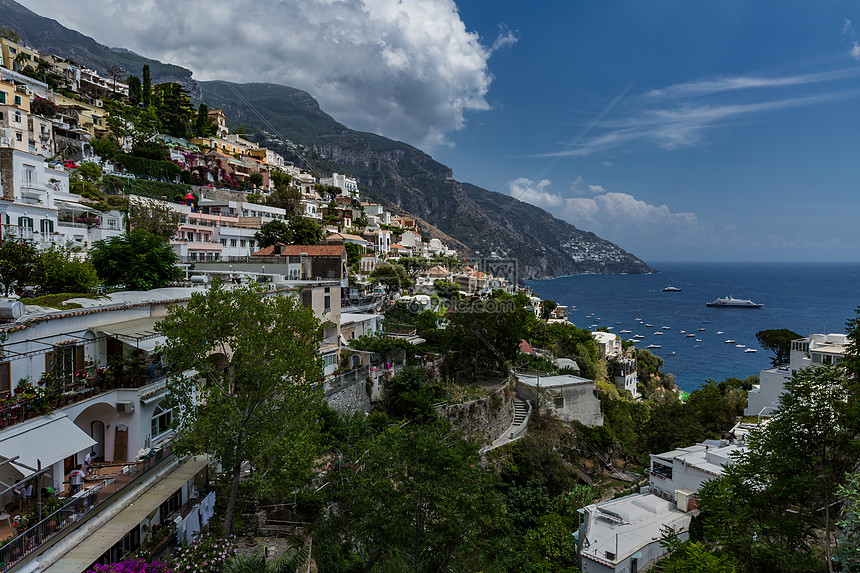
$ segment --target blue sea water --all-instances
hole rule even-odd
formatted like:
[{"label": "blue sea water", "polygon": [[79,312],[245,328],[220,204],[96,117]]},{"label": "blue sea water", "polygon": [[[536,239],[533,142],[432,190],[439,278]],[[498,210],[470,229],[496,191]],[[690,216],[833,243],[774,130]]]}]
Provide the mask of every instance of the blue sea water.
[{"label": "blue sea water", "polygon": [[[660,273],[648,275],[584,275],[563,277],[527,283],[536,295],[569,307],[569,320],[582,329],[597,325],[612,328],[612,332],[633,331],[620,336],[630,338],[637,333],[645,336],[637,346],[661,345],[652,352],[665,359],[663,371],[674,374],[676,382],[683,390],[690,391],[708,379],[743,378],[769,366],[770,353],[760,347],[755,337],[756,332],[766,329],[787,328],[801,334],[845,332],[845,321],[854,316],[854,309],[860,305],[860,263],[681,263],[651,263]],[[729,295],[763,304],[761,309],[706,308],[705,303]],[[681,288],[682,292],[660,292],[669,285]],[[757,349],[757,353],[746,353],[735,344]],[[696,336],[687,338],[681,329]],[[724,342],[729,339],[736,340],[732,345]]]}]

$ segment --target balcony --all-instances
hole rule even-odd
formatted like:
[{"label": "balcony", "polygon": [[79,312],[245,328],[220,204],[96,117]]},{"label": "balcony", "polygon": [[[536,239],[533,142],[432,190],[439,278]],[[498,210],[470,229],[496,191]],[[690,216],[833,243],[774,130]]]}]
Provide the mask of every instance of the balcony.
[{"label": "balcony", "polygon": [[[132,463],[117,465],[105,465],[97,468],[97,474],[85,480],[90,485],[72,497],[47,498],[40,507],[32,508],[25,515],[36,516],[37,521],[24,527],[18,527],[11,531],[4,524],[2,531],[11,533],[14,537],[0,548],[0,571],[7,571],[29,555],[40,549],[47,543],[55,543],[75,528],[77,524],[99,513],[120,494],[128,491],[144,477],[168,460],[173,458],[172,450],[168,447],[148,453],[146,458]],[[55,507],[59,499],[61,505],[58,509],[38,520],[41,508]]]},{"label": "balcony", "polygon": [[134,374],[128,371],[111,374],[73,375],[64,380],[43,379],[40,385],[27,384],[18,386],[15,390],[15,394],[8,394],[0,400],[0,430],[47,414],[55,410],[87,400],[100,394],[114,390],[140,388],[166,379],[166,372],[161,366],[140,367]]}]

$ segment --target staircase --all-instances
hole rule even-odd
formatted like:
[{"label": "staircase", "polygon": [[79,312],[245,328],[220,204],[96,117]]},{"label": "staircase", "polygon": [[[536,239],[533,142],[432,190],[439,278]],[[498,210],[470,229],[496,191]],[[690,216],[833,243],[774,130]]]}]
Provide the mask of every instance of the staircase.
[{"label": "staircase", "polygon": [[518,439],[525,435],[527,427],[531,414],[531,405],[526,401],[518,397],[514,397],[514,417],[511,426],[490,445],[481,450],[484,453]]}]

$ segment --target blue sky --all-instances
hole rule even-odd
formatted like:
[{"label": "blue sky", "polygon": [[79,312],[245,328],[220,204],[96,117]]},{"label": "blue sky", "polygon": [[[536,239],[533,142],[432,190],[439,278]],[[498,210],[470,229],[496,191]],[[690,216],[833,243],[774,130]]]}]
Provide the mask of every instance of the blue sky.
[{"label": "blue sky", "polygon": [[[420,147],[454,170],[454,178],[529,201],[576,225],[613,241],[650,262],[666,260],[784,261],[857,261],[860,244],[860,4],[845,2],[775,2],[704,1],[616,2],[432,0],[184,0],[181,4],[168,0],[20,0],[31,9],[106,43],[191,68],[196,78],[278,82],[309,91],[329,114],[352,128],[376,132]],[[558,156],[620,94],[624,95],[565,154]]]},{"label": "blue sky", "polygon": [[[614,241],[647,260],[788,260],[857,261],[860,236],[860,48],[860,5],[855,3],[627,2],[590,3],[574,2],[542,3],[533,9],[521,2],[458,2],[463,21],[489,43],[504,24],[518,40],[493,54],[488,63],[494,77],[486,99],[491,109],[469,116],[468,127],[450,135],[452,146],[433,149],[435,157],[454,169],[455,178],[513,194],[550,210],[557,216]],[[629,83],[625,96],[539,180],[526,187]]]}]

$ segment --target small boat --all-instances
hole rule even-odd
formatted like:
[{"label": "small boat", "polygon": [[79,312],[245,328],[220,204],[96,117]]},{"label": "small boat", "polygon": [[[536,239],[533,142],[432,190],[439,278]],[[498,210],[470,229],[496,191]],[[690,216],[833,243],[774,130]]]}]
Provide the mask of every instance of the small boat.
[{"label": "small boat", "polygon": [[700,348],[700,345],[694,345],[694,348]]},{"label": "small boat", "polygon": [[654,332],[654,335],[663,335],[665,334],[661,331],[658,331]]},{"label": "small boat", "polygon": [[722,331],[718,331],[714,334],[719,335],[721,335],[725,333]]},{"label": "small boat", "polygon": [[681,334],[685,334],[686,332],[685,330],[681,330],[680,332]]},{"label": "small boat", "polygon": [[616,325],[620,325],[623,323],[619,322],[615,322]]},{"label": "small boat", "polygon": [[682,288],[675,287],[670,285],[661,289],[661,292],[681,292]]},{"label": "small boat", "polygon": [[696,330],[700,331],[704,331],[707,329],[703,328],[699,328]]},{"label": "small boat", "polygon": [[658,349],[662,347],[660,345],[652,344],[651,344],[646,347],[646,348],[651,349]]},{"label": "small boat", "polygon": [[663,326],[662,329],[665,330],[670,330],[670,327],[668,326]]},{"label": "small boat", "polygon": [[619,331],[620,334],[624,334],[631,333],[631,331],[629,330],[623,330]]},{"label": "small boat", "polygon": [[735,346],[738,348],[746,348],[746,345],[742,344],[736,344]]},{"label": "small boat", "polygon": [[724,298],[718,298],[712,302],[706,303],[706,307],[723,308],[762,308],[764,304],[755,303],[748,299],[736,299],[731,296]]},{"label": "small boat", "polygon": [[636,317],[634,320],[638,322],[640,322],[643,320],[640,318]]},{"label": "small boat", "polygon": [[669,351],[671,352],[667,353],[668,356],[672,356],[676,355],[676,352],[674,351]]},{"label": "small boat", "polygon": [[697,339],[694,340],[697,342],[701,342],[701,340],[697,338]]},{"label": "small boat", "polygon": [[685,335],[687,336],[685,337],[695,337],[695,334],[691,333],[689,333]]},{"label": "small boat", "polygon": [[731,344],[735,343],[735,340],[731,339],[730,339],[723,341],[727,344]]},{"label": "small boat", "polygon": [[641,340],[639,339],[628,339],[627,341],[630,343],[635,344],[639,342]]},{"label": "small boat", "polygon": [[652,326],[652,325],[647,323],[646,322],[645,327],[651,328]]},{"label": "small boat", "polygon": [[743,351],[746,353],[755,353],[758,351],[755,349],[751,348],[747,348]]},{"label": "small boat", "polygon": [[644,335],[638,334],[634,335],[634,338],[636,338],[640,339],[645,338]]}]

